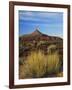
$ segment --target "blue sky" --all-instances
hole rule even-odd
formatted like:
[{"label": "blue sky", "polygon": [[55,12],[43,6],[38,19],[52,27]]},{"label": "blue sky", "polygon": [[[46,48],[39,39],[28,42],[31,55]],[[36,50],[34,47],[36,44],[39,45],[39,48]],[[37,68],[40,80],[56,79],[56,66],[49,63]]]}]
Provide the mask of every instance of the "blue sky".
[{"label": "blue sky", "polygon": [[34,32],[36,28],[39,28],[39,31],[43,33],[48,35],[55,36],[63,37],[63,13],[61,12],[46,12],[40,11],[42,12],[38,11],[28,11],[20,10],[19,13],[19,35],[28,34],[33,32],[33,30]]}]

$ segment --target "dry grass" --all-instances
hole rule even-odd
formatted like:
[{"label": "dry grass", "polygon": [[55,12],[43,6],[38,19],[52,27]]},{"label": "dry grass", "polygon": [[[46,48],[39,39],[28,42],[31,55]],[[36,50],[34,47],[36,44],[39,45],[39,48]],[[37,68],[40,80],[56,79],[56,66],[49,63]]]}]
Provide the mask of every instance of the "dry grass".
[{"label": "dry grass", "polygon": [[60,62],[59,56],[57,52],[56,52],[52,54],[49,54],[47,57],[47,70],[48,74],[54,73],[58,73],[61,65]]},{"label": "dry grass", "polygon": [[31,52],[31,53],[27,58],[27,60],[23,63],[24,64],[20,66],[20,74],[19,72],[21,80],[23,78],[37,78],[44,77],[48,77],[48,75],[51,75],[59,73],[59,70],[61,66],[58,53],[56,52],[52,54],[45,55],[41,52],[43,51],[40,51],[36,52]]},{"label": "dry grass", "polygon": [[63,72],[59,72],[59,74],[58,72],[56,76],[59,77],[63,77]]}]

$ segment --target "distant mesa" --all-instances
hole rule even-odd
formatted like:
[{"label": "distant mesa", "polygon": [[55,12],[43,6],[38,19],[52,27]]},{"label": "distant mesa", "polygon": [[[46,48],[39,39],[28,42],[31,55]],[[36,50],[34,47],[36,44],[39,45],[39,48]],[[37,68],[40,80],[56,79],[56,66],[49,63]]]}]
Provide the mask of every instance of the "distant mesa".
[{"label": "distant mesa", "polygon": [[32,40],[41,41],[62,41],[63,39],[59,37],[51,36],[41,33],[37,27],[35,30],[35,31],[30,34],[26,34],[19,37],[20,40],[23,41],[34,41]]}]

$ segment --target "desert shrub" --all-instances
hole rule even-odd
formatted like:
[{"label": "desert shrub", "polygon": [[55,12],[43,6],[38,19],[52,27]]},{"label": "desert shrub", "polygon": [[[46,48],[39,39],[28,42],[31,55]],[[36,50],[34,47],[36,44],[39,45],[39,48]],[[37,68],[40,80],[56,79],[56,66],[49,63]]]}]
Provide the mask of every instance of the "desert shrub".
[{"label": "desert shrub", "polygon": [[23,61],[19,60],[19,65],[23,65]]},{"label": "desert shrub", "polygon": [[47,52],[50,54],[51,54],[56,51],[57,46],[52,44],[53,45],[51,45],[47,48]]},{"label": "desert shrub", "polygon": [[55,53],[50,55],[49,53],[49,55],[45,55],[40,51],[38,52],[31,52],[31,53],[27,58],[27,59],[24,63],[20,70],[22,71],[20,73],[21,77],[19,78],[31,78],[44,77],[48,77],[48,75],[51,75],[55,73],[58,73],[59,71],[60,66],[59,57],[58,53],[56,51]]},{"label": "desert shrub", "polygon": [[55,74],[59,72],[61,66],[61,62],[60,61],[58,52],[56,51],[55,53],[51,54],[50,53],[47,57],[47,68],[46,72],[49,74]]},{"label": "desert shrub", "polygon": [[24,61],[24,58],[19,58],[19,65],[23,65]]},{"label": "desert shrub", "polygon": [[46,43],[44,42],[46,41],[41,41],[39,42],[38,42],[37,46],[39,46]]},{"label": "desert shrub", "polygon": [[59,74],[58,72],[56,76],[59,77],[63,77],[63,72],[59,72]]},{"label": "desert shrub", "polygon": [[46,64],[44,60],[45,60],[45,58],[44,54],[40,51],[38,52],[31,52],[31,53],[27,58],[27,60],[24,64],[22,68],[23,70],[22,74],[24,74],[21,76],[26,77],[42,77],[44,75],[45,71],[45,64]]}]

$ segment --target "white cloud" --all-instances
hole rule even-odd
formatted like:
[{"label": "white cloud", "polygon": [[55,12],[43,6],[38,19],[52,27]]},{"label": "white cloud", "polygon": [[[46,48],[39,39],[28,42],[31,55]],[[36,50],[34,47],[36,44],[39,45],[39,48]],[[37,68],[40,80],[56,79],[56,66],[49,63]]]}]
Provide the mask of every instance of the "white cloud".
[{"label": "white cloud", "polygon": [[40,12],[36,11],[38,12],[28,11],[20,11],[19,14],[19,19],[22,20],[35,21],[40,21],[49,23],[53,21],[53,22],[58,23],[62,22],[62,14],[60,13],[56,13],[50,12],[46,13],[48,12]]}]

